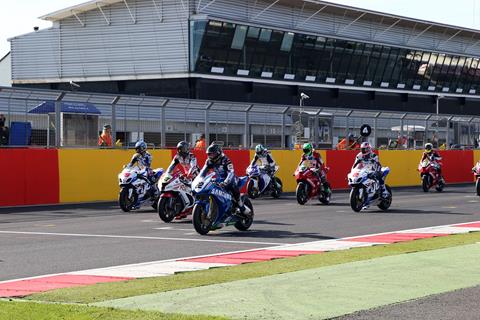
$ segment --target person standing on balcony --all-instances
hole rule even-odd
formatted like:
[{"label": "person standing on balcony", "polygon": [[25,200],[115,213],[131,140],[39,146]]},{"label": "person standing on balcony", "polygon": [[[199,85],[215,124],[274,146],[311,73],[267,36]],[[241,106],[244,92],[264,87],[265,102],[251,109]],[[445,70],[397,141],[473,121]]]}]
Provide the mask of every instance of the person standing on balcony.
[{"label": "person standing on balcony", "polygon": [[196,141],[195,145],[195,149],[198,150],[205,150],[206,146],[205,138],[205,134],[202,134],[198,140]]},{"label": "person standing on balcony", "polygon": [[2,114],[0,114],[0,146],[4,145],[8,145],[9,141],[9,128],[5,125],[6,121],[6,119],[4,115]]},{"label": "person standing on balcony", "polygon": [[105,124],[103,127],[103,129],[101,134],[99,137],[98,142],[98,146],[105,147],[111,147],[113,146],[112,142],[112,138],[111,127],[109,124]]}]

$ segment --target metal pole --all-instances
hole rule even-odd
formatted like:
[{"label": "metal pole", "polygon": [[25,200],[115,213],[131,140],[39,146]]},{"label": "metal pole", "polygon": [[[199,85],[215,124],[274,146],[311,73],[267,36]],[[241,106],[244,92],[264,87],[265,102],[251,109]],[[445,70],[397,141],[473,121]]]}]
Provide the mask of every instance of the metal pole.
[{"label": "metal pole", "polygon": [[119,96],[117,96],[112,100],[111,105],[111,115],[112,141],[112,146],[114,147],[116,146],[117,136],[116,114],[116,106],[121,97]]},{"label": "metal pole", "polygon": [[166,110],[165,112],[166,104],[167,106],[169,100],[167,98],[161,106],[161,147],[164,148],[166,147]]},{"label": "metal pole", "polygon": [[64,97],[66,93],[65,92],[61,92],[59,96],[56,98],[55,103],[55,146],[60,149],[62,142],[62,131],[63,129],[61,123],[61,102]]},{"label": "metal pole", "polygon": [[281,148],[284,149],[285,149],[286,144],[285,137],[285,129],[286,121],[285,116],[288,111],[291,108],[287,107],[286,107],[282,113],[282,119],[281,136]]},{"label": "metal pole", "polygon": [[209,128],[209,111],[212,106],[213,106],[213,102],[212,102],[208,104],[205,110],[205,145],[208,146],[210,145]]},{"label": "metal pole", "polygon": [[250,149],[251,145],[250,144],[250,126],[249,113],[251,109],[252,109],[254,105],[252,104],[245,109],[246,114],[245,114],[244,133],[244,145],[246,149]]}]

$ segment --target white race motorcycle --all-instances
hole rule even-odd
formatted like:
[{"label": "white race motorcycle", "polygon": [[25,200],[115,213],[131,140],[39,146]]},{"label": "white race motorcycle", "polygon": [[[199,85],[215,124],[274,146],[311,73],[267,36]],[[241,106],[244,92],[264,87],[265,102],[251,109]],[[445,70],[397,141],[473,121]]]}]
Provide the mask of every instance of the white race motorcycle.
[{"label": "white race motorcycle", "polygon": [[[119,204],[122,211],[127,212],[139,209],[144,204],[148,202],[155,210],[156,208],[159,192],[156,183],[150,183],[148,179],[148,174],[146,168],[138,164],[133,166],[124,166],[123,170],[118,176],[120,189],[119,198]],[[160,168],[154,170],[154,179],[158,179],[164,171]]]},{"label": "white race motorcycle", "polygon": [[[385,184],[385,187],[390,196],[383,198],[381,187],[377,179],[373,176],[375,172],[372,165],[360,163],[348,174],[348,182],[351,188],[350,197],[350,204],[353,211],[358,212],[369,207],[371,204],[375,204],[382,210],[387,210],[390,206],[392,202],[392,192],[390,187]],[[383,167],[381,171],[384,181],[390,170],[388,167]]]},{"label": "white race motorcycle", "polygon": [[191,181],[185,177],[182,173],[178,172],[173,175],[173,176],[165,172],[158,182],[158,187],[160,191],[160,195],[157,208],[160,219],[167,223],[172,221],[174,218],[178,219],[182,219],[188,216],[192,211],[194,203],[194,198],[192,194]]},{"label": "white race motorcycle", "polygon": [[270,193],[273,198],[279,198],[282,193],[283,189],[282,181],[274,175],[279,171],[279,166],[275,166],[275,171],[272,175],[268,174],[265,168],[254,165],[248,167],[246,171],[247,176],[249,177],[249,181],[247,185],[247,191],[249,198],[253,199],[257,198],[263,194]]}]

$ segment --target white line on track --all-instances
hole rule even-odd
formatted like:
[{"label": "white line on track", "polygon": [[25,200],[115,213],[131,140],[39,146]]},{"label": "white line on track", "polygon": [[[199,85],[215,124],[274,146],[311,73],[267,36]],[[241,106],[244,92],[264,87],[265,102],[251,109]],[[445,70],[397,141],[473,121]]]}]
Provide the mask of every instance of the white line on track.
[{"label": "white line on track", "polygon": [[192,230],[192,228],[188,229],[184,229],[171,227],[161,227],[157,228],[153,228],[153,229],[158,230],[177,231],[186,231],[191,232]]},{"label": "white line on track", "polygon": [[210,239],[188,238],[181,238],[159,237],[137,236],[110,235],[92,234],[82,234],[60,233],[36,232],[10,231],[0,231],[0,234],[13,234],[36,235],[56,236],[75,237],[81,237],[104,238],[115,238],[128,239],[151,240],[183,241],[200,242],[229,243],[244,244],[276,245],[287,245],[288,243],[261,242],[253,241],[247,241],[225,240]]}]

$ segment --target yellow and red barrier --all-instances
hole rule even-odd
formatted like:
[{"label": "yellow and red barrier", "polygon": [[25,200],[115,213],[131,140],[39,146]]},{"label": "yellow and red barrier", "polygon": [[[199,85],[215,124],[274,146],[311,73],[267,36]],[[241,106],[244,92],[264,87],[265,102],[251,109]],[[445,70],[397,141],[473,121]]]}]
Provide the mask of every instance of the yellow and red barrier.
[{"label": "yellow and red barrier", "polygon": [[[118,184],[117,175],[122,170],[122,166],[128,162],[133,154],[131,150],[102,150],[66,149],[57,150],[35,149],[0,149],[0,166],[2,170],[2,184],[0,188],[0,206],[11,206],[106,201],[116,200],[118,193]],[[417,186],[421,183],[417,169],[422,151],[380,151],[378,153],[382,165],[391,167],[391,172],[387,179],[387,183],[392,186]],[[464,183],[474,181],[470,170],[480,158],[480,151],[449,150],[439,152],[443,158],[443,172],[447,183]],[[346,177],[355,158],[356,151],[321,150],[322,156],[330,168],[328,179],[334,189],[348,189]],[[272,155],[280,167],[278,175],[283,182],[285,192],[295,191],[296,184],[293,175],[301,156],[301,150],[274,150]],[[242,176],[254,155],[253,151],[225,151],[233,162],[238,175]],[[175,154],[173,150],[152,150],[154,168],[159,167],[166,169]],[[206,159],[205,152],[195,152],[201,167]]]}]

